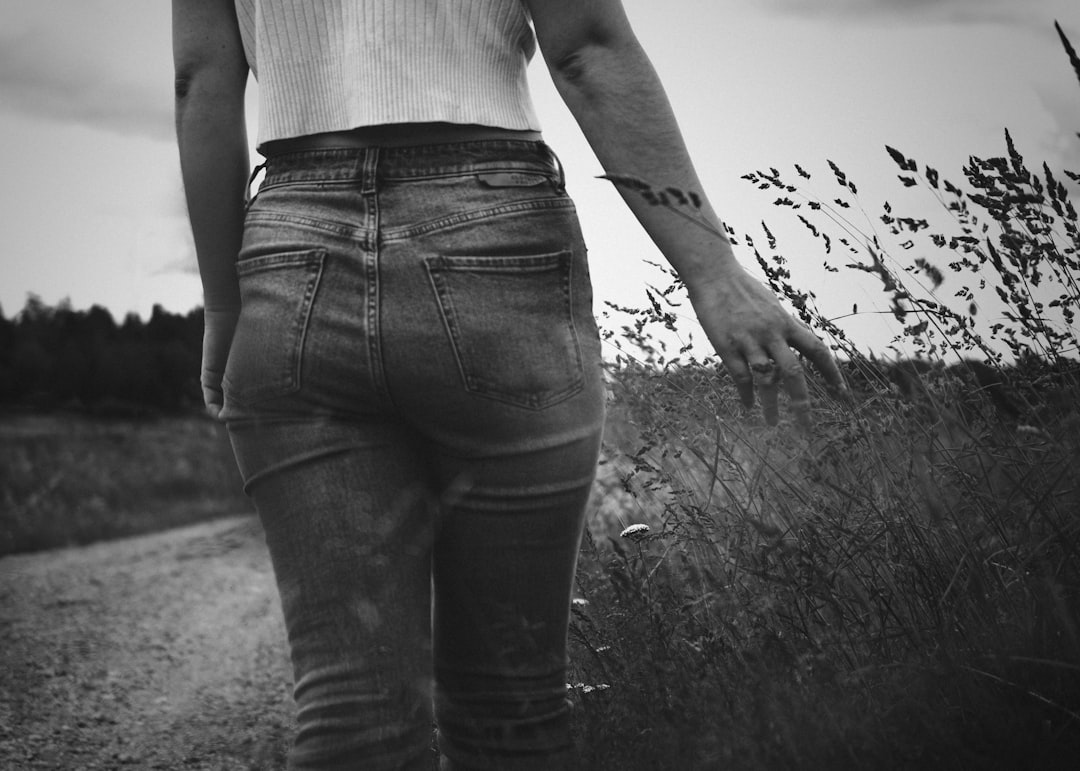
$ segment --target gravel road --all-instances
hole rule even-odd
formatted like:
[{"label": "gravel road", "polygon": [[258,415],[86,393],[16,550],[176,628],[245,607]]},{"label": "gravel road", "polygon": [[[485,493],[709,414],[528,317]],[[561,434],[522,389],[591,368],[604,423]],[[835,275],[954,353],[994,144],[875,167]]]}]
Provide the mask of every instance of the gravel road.
[{"label": "gravel road", "polygon": [[161,533],[84,547],[0,558],[0,765],[5,769],[144,769],[281,770],[293,725],[291,683],[284,632],[269,560],[257,520],[248,515]]}]

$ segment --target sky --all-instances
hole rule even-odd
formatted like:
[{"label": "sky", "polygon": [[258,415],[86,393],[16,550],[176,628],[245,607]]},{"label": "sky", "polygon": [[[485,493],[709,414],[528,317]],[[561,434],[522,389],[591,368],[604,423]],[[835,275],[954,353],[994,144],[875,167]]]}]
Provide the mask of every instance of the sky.
[{"label": "sky", "polygon": [[[855,181],[868,218],[876,217],[886,199],[911,216],[933,217],[940,210],[924,188],[903,190],[884,145],[892,145],[960,184],[968,155],[1002,156],[1006,126],[1029,161],[1080,172],[1080,88],[1053,29],[1055,18],[1080,47],[1080,3],[1065,0],[623,0],[631,21],[665,84],[708,195],[728,225],[738,233],[760,234],[762,220],[779,236],[797,285],[815,292],[826,315],[837,317],[860,345],[882,351],[892,338],[883,294],[855,272],[827,273],[820,254],[790,215],[772,205],[776,194],[759,191],[740,176],[769,166],[788,172],[798,162],[814,176],[809,187],[831,197],[831,159]],[[33,292],[52,305],[66,297],[77,310],[103,304],[119,318],[132,310],[145,317],[155,304],[183,313],[200,304],[200,290],[184,204],[173,130],[169,2],[141,0],[0,0],[0,308],[9,319]],[[621,203],[570,116],[537,57],[529,73],[546,140],[562,158],[589,247],[598,314],[606,302],[642,306],[645,285],[665,281],[649,263],[663,259]],[[254,137],[257,110],[254,85],[249,89],[250,133]],[[739,246],[737,256],[755,272],[752,253]],[[865,310],[850,318],[853,303]]]}]

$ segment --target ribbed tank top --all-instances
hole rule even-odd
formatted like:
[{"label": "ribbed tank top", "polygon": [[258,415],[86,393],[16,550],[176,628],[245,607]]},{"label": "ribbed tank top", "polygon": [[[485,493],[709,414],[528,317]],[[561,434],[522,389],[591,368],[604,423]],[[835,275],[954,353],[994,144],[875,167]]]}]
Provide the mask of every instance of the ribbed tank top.
[{"label": "ribbed tank top", "polygon": [[259,84],[259,145],[269,141],[366,126],[410,122],[442,122],[480,125],[519,130],[540,130],[527,86],[526,67],[537,48],[522,0],[234,0],[246,58]]}]

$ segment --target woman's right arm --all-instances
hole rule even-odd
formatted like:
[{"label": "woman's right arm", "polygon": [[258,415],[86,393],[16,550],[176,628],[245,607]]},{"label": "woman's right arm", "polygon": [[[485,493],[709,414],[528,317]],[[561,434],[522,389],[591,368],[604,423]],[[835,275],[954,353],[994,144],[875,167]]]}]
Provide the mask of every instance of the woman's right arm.
[{"label": "woman's right arm", "polygon": [[201,382],[208,411],[216,417],[222,406],[221,381],[241,303],[234,264],[242,238],[245,190],[249,172],[248,144],[244,114],[244,99],[248,70],[232,0],[172,0],[172,27],[175,80],[175,117],[183,181],[204,295],[205,326]]}]

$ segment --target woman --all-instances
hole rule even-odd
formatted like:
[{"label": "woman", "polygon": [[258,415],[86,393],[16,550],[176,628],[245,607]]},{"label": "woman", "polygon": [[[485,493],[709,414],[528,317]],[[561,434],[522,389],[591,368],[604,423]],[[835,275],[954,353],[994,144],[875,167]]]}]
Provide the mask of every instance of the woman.
[{"label": "woman", "polygon": [[[525,82],[525,67],[537,41],[559,90],[606,170],[685,190],[701,190],[661,85],[629,26],[619,0],[234,0],[173,0],[177,128],[185,187],[205,295],[203,386],[207,408],[227,422],[240,468],[264,524],[290,638],[299,722],[291,769],[430,768],[430,728],[436,721],[442,769],[551,769],[567,762],[566,641],[571,584],[603,423],[603,391],[585,250],[559,164],[540,136]],[[727,240],[630,195],[625,200],[687,285],[697,316],[748,405],[757,389],[769,422],[776,423],[778,390],[785,387],[800,421],[808,415],[807,387],[792,348],[805,354],[837,388],[841,377],[826,347],[738,265]],[[249,67],[260,83],[259,150],[267,156],[266,175],[254,199],[245,205],[248,174],[243,98]],[[717,233],[724,232],[706,200],[700,211]]]}]

